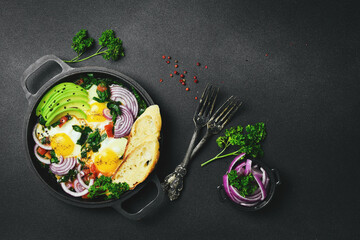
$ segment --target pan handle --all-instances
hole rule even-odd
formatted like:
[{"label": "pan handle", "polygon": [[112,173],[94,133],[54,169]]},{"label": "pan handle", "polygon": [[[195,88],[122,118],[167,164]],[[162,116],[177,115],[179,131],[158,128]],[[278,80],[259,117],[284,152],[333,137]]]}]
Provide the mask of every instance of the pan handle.
[{"label": "pan handle", "polygon": [[[162,202],[163,202],[165,194],[162,190],[160,182],[156,174],[151,174],[148,180],[154,183],[156,187],[157,191],[157,194],[155,198],[137,212],[135,213],[131,213],[125,210],[122,205],[123,205],[124,201],[135,195],[131,194],[125,197],[119,201],[116,201],[114,205],[112,205],[113,208],[121,214],[129,219],[134,220],[139,220],[141,219],[152,212],[159,207]],[[138,194],[142,190],[140,189],[134,194]],[[132,191],[136,191],[136,189]]]},{"label": "pan handle", "polygon": [[51,61],[55,62],[62,68],[62,72],[58,74],[49,80],[50,83],[56,76],[60,74],[68,71],[72,69],[69,65],[65,63],[59,58],[54,55],[46,55],[40,58],[28,67],[24,72],[21,78],[21,85],[25,93],[25,95],[29,103],[29,104],[37,97],[38,93],[32,94],[29,90],[27,86],[27,82],[30,76],[35,73],[38,69],[48,62],[52,62]]}]

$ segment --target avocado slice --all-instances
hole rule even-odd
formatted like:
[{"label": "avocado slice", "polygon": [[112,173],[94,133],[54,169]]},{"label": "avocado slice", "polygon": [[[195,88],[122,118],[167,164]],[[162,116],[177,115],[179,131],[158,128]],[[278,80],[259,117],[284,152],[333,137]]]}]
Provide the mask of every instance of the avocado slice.
[{"label": "avocado slice", "polygon": [[75,101],[77,102],[72,102],[61,104],[63,105],[55,106],[54,108],[50,109],[49,113],[45,116],[43,116],[46,121],[56,116],[64,110],[68,109],[75,108],[79,109],[83,111],[86,111],[90,109],[90,105],[87,102],[83,101]]},{"label": "avocado slice", "polygon": [[84,96],[88,96],[88,94],[86,90],[81,87],[77,85],[73,86],[68,87],[70,88],[63,88],[54,93],[47,101],[41,110],[41,115],[44,111],[45,113],[45,109],[48,108],[50,109],[53,105],[57,103],[57,101],[65,97],[74,96],[80,96],[78,95]]},{"label": "avocado slice", "polygon": [[57,115],[52,115],[52,117],[47,120],[45,126],[49,126],[56,122],[64,116],[68,115],[75,116],[78,118],[82,119],[86,119],[87,117],[85,113],[81,109],[75,108],[70,108],[68,109],[62,109],[62,111],[59,111]]},{"label": "avocado slice", "polygon": [[46,119],[50,111],[55,111],[55,108],[62,105],[66,103],[69,103],[83,101],[87,102],[88,100],[88,96],[82,95],[75,95],[75,96],[71,93],[69,94],[65,94],[64,93],[63,98],[59,99],[56,103],[53,103],[51,104],[42,111],[41,115]]},{"label": "avocado slice", "polygon": [[63,87],[68,88],[66,87],[77,85],[71,82],[65,82],[57,85],[50,89],[43,97],[39,103],[36,109],[36,114],[38,117],[41,113],[41,110],[51,96],[59,90],[65,88]]}]

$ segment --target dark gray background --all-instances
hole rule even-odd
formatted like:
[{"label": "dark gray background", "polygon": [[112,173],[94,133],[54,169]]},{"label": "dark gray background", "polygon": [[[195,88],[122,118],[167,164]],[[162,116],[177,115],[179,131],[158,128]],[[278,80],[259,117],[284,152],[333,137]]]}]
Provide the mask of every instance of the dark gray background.
[{"label": "dark gray background", "polygon": [[[0,138],[1,149],[0,180],[0,239],[241,239],[359,239],[359,138],[360,132],[359,123],[360,91],[359,78],[359,11],[355,4],[343,1],[188,1],[3,1],[0,8],[0,90],[1,127]],[[216,189],[231,159],[222,159],[201,169],[200,164],[218,152],[214,137],[192,163],[181,198],[174,202],[167,202],[152,215],[138,222],[129,221],[111,209],[84,209],[68,205],[52,197],[28,167],[22,139],[24,115],[27,109],[27,102],[21,89],[19,80],[24,70],[37,59],[46,54],[54,54],[67,60],[75,55],[70,46],[73,35],[81,28],[88,29],[92,37],[97,38],[103,30],[112,28],[124,43],[127,56],[116,62],[108,62],[99,57],[73,66],[102,66],[117,70],[137,80],[160,106],[163,118],[164,143],[157,172],[162,180],[182,159],[193,129],[191,118],[197,103],[194,97],[199,96],[206,83],[212,82],[222,87],[218,105],[232,94],[240,96],[245,105],[229,125],[246,124],[263,121],[267,124],[268,136],[264,144],[265,155],[262,160],[272,167],[279,169],[283,183],[276,191],[273,201],[263,211],[247,213],[219,201]],[[180,68],[188,70],[189,92],[169,75],[174,68],[164,63],[163,54],[179,60]],[[195,73],[200,82],[195,86],[190,77]],[[199,68],[194,65],[198,61],[204,64]]]}]

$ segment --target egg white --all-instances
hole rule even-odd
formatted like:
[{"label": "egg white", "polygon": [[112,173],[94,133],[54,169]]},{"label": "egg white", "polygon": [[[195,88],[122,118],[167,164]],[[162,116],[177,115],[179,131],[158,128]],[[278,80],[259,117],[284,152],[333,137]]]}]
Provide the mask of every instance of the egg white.
[{"label": "egg white", "polygon": [[76,125],[80,126],[84,124],[84,121],[78,120],[77,118],[73,117],[72,119],[68,121],[60,127],[59,126],[53,127],[47,131],[50,137],[50,141],[51,143],[51,138],[55,136],[56,134],[63,133],[67,135],[70,138],[74,145],[74,149],[70,155],[66,156],[67,157],[79,157],[81,154],[81,146],[77,144],[76,143],[80,137],[82,133],[74,131],[72,125]]}]

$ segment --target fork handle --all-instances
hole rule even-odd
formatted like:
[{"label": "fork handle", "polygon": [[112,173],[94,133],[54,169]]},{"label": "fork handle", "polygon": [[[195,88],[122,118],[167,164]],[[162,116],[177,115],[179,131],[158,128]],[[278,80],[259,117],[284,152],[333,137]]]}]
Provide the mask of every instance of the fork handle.
[{"label": "fork handle", "polygon": [[193,150],[191,154],[190,159],[194,159],[193,158],[204,145],[205,143],[213,134],[212,134],[208,131],[206,131],[206,133],[199,143],[196,146]]},{"label": "fork handle", "polygon": [[187,166],[191,158],[192,154],[195,144],[195,142],[199,134],[199,130],[201,130],[197,127],[196,126],[192,137],[188,147],[187,151],[183,160],[181,164],[184,169]]}]

